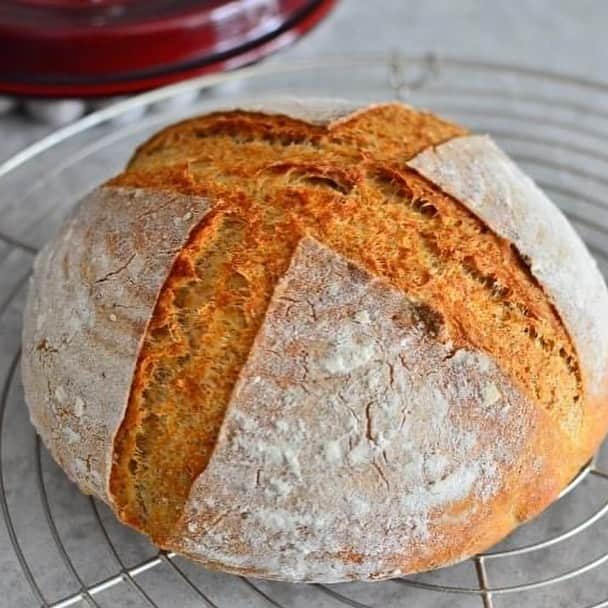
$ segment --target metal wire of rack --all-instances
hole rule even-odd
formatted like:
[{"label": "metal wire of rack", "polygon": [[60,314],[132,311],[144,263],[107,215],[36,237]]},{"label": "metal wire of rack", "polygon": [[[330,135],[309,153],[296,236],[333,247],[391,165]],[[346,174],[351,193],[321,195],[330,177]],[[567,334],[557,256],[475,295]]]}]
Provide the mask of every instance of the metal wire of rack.
[{"label": "metal wire of rack", "polygon": [[[34,144],[0,165],[0,299],[0,508],[10,546],[0,546],[0,569],[14,573],[17,562],[28,587],[15,578],[15,598],[8,598],[11,605],[31,605],[54,608],[82,605],[97,606],[264,606],[287,607],[344,605],[354,607],[452,606],[498,608],[516,600],[524,606],[564,606],[580,608],[608,608],[608,594],[601,566],[608,564],[608,454],[599,453],[564,490],[559,501],[538,520],[517,531],[500,546],[461,565],[425,575],[372,584],[289,585],[207,572],[171,553],[155,550],[137,535],[116,523],[102,503],[81,496],[53,463],[28,422],[19,381],[20,313],[33,257],[65,213],[88,190],[118,170],[136,143],[165,124],[237,96],[282,94],[338,96],[365,99],[400,98],[429,108],[493,135],[561,206],[589,245],[605,275],[608,269],[608,153],[603,147],[608,135],[608,85],[577,77],[518,67],[432,56],[412,58],[396,54],[329,59],[286,66],[271,63],[226,74],[207,76],[145,94],[98,111]],[[197,91],[199,100],[183,108],[171,102]],[[122,119],[141,107],[147,110],[145,117],[130,125]]]}]

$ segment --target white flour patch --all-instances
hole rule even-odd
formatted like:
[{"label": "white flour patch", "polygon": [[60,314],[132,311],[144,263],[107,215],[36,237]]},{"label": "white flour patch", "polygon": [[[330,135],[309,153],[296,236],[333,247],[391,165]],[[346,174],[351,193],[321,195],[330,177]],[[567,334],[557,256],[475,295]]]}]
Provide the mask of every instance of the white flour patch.
[{"label": "white flour patch", "polygon": [[[415,304],[361,272],[352,275],[343,259],[309,240],[302,242],[285,278],[280,282],[228,410],[214,456],[192,489],[191,501],[214,495],[219,505],[237,504],[251,516],[226,515],[213,529],[223,531],[222,544],[207,534],[187,535],[189,551],[208,560],[221,560],[225,567],[246,568],[266,577],[279,574],[287,580],[337,580],[390,576],[396,567],[402,570],[409,554],[422,555],[443,542],[436,526],[447,526],[442,533],[449,537],[451,508],[458,505],[465,516],[474,517],[480,504],[490,500],[502,486],[501,474],[515,464],[526,440],[531,417],[524,399],[484,353],[463,350],[453,353],[452,347],[436,342],[419,323]],[[187,507],[185,521],[202,515]],[[202,519],[217,517],[217,509],[210,509]],[[231,555],[225,547],[245,547]],[[314,305],[316,320],[310,317],[310,301]],[[397,565],[391,556],[402,556]]]}]

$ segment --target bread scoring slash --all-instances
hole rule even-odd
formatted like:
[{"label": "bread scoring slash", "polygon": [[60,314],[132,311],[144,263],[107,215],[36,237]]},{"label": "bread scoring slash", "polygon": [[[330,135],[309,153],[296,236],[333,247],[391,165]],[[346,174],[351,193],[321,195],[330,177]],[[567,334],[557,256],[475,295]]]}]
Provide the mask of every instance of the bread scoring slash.
[{"label": "bread scoring slash", "polygon": [[388,578],[444,566],[484,550],[548,506],[593,453],[608,429],[608,292],[594,261],[563,215],[491,141],[425,112],[392,103],[359,108],[344,102],[309,100],[224,109],[168,127],[140,147],[124,172],[86,197],[37,259],[25,313],[22,368],[25,392],[33,423],[55,459],[82,490],[103,499],[124,522],[147,534],[157,544],[224,571],[289,581],[330,582]]}]

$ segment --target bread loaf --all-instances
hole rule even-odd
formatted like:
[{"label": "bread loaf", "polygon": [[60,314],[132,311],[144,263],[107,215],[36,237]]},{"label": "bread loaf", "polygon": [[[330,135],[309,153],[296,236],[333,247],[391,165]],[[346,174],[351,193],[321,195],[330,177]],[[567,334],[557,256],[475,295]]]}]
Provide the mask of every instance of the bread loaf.
[{"label": "bread loaf", "polygon": [[103,499],[122,521],[147,534],[155,544],[225,571],[288,581],[329,582],[388,578],[447,565],[484,550],[548,506],[596,450],[608,427],[608,292],[595,263],[565,217],[491,141],[431,115],[394,102],[357,109],[346,102],[311,101],[222,110],[168,127],[139,148],[124,172],[86,197],[37,259],[25,314],[22,380],[32,420],[51,454],[83,491]]}]

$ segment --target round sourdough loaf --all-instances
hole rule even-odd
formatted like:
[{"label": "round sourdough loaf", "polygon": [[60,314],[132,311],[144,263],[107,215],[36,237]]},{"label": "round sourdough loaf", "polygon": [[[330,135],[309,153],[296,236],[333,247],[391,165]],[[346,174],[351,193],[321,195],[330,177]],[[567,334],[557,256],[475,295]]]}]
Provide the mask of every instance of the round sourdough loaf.
[{"label": "round sourdough loaf", "polygon": [[347,103],[310,100],[222,110],[168,127],[139,148],[125,172],[87,196],[36,260],[24,322],[23,381],[33,423],[56,460],[81,489],[106,501],[122,521],[147,534],[158,545],[226,571],[289,581],[337,581],[387,578],[443,566],[484,550],[547,506],[596,450],[608,427],[608,293],[594,261],[562,214],[488,137],[474,135],[432,115],[393,102],[357,109]]}]

